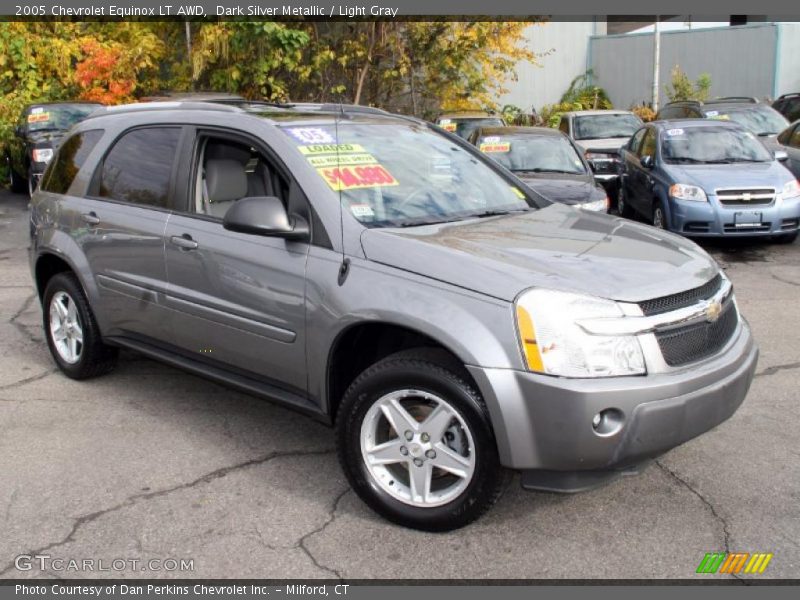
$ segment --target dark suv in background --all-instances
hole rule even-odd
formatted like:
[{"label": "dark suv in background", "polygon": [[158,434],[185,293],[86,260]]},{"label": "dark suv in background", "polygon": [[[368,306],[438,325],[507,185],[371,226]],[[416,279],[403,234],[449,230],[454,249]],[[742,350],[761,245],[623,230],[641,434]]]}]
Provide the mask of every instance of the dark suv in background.
[{"label": "dark suv in background", "polygon": [[12,192],[26,192],[31,195],[64,135],[72,127],[103,105],[96,103],[70,102],[68,103],[42,103],[29,105],[22,111],[15,129],[15,135],[6,153],[6,160],[9,170]]},{"label": "dark suv in background", "polygon": [[796,93],[783,94],[772,104],[772,108],[779,112],[791,122],[800,119],[800,93]]},{"label": "dark suv in background", "polygon": [[657,113],[656,120],[698,118],[732,121],[741,125],[762,139],[766,146],[773,151],[777,149],[777,144],[774,138],[789,125],[785,117],[773,108],[751,97],[723,97],[708,102],[692,101],[681,101],[668,103]]}]

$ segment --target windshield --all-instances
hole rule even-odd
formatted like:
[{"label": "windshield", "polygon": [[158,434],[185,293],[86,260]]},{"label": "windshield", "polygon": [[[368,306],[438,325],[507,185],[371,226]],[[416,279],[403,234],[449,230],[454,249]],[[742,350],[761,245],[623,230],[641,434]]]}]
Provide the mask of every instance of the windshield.
[{"label": "windshield", "polygon": [[338,126],[338,144],[336,144],[336,128],[333,124],[313,127],[284,126],[283,130],[297,146],[298,150],[335,193],[341,191],[343,208],[368,227],[413,226],[530,209],[533,204],[521,190],[510,183],[479,157],[423,125],[414,123],[366,123],[340,122]]},{"label": "windshield", "polygon": [[73,125],[82,120],[102,105],[97,104],[75,104],[71,105],[50,105],[34,106],[30,108],[25,118],[28,131],[57,130],[67,130]]},{"label": "windshield", "polygon": [[567,139],[560,135],[523,135],[507,136],[488,136],[481,139],[479,145],[479,149],[511,171],[543,172],[577,174],[586,174],[586,168],[578,153]]},{"label": "windshield", "polygon": [[706,116],[711,119],[728,120],[738,123],[757,135],[774,135],[786,128],[789,124],[788,120],[775,110],[769,107],[761,105],[752,107],[745,110],[735,110],[727,112],[722,110],[714,110],[706,111]]},{"label": "windshield", "polygon": [[622,114],[599,114],[576,117],[574,121],[574,139],[579,140],[614,138],[628,138],[642,125],[642,121],[633,114],[620,113]]},{"label": "windshield", "polygon": [[690,129],[675,128],[662,132],[662,156],[668,164],[684,164],[688,163],[717,164],[744,162],[764,162],[772,160],[772,156],[752,133],[738,128],[718,127],[699,127]]},{"label": "windshield", "polygon": [[487,117],[485,118],[443,118],[438,121],[437,125],[449,132],[454,133],[465,139],[469,137],[478,127],[500,127],[505,125],[502,119],[498,117]]}]

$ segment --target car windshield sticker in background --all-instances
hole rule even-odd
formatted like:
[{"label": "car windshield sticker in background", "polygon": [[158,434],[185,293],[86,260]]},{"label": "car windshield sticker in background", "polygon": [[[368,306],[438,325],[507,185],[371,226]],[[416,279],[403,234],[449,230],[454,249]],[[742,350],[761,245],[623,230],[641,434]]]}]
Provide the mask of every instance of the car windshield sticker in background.
[{"label": "car windshield sticker in background", "polygon": [[298,149],[334,191],[338,191],[399,185],[398,181],[382,166],[374,156],[364,150],[360,144],[314,144],[316,145],[298,146]]},{"label": "car windshield sticker in background", "polygon": [[35,108],[27,118],[27,123],[34,123],[45,122],[49,121],[50,117],[50,112],[44,112],[42,108]]},{"label": "car windshield sticker in background", "polygon": [[514,186],[510,186],[512,190],[519,198],[524,199],[526,198],[525,194],[518,188]]},{"label": "car windshield sticker in background", "polygon": [[711,115],[709,112],[708,117],[708,118],[716,120],[730,120],[730,116],[726,114],[717,114]]},{"label": "car windshield sticker in background", "polygon": [[371,206],[367,204],[350,204],[350,209],[353,215],[357,217],[370,217],[374,216],[374,212]]},{"label": "car windshield sticker in background", "polygon": [[479,148],[481,152],[488,153],[506,153],[510,151],[511,142],[501,142],[497,137],[493,142],[487,141],[491,138],[487,138],[486,141],[482,142]]},{"label": "car windshield sticker in background", "polygon": [[443,119],[439,122],[439,126],[446,131],[451,132],[456,131],[457,127],[456,123],[453,122],[449,119]]},{"label": "car windshield sticker in background", "polygon": [[718,111],[709,111],[705,113],[707,117],[715,117],[719,115]]},{"label": "car windshield sticker in background", "polygon": [[683,135],[685,130],[678,128],[675,129],[670,129],[667,131],[667,135],[671,137]]},{"label": "car windshield sticker in background", "polygon": [[290,128],[286,130],[295,138],[299,141],[308,144],[331,144],[335,143],[335,139],[328,132],[321,128]]}]

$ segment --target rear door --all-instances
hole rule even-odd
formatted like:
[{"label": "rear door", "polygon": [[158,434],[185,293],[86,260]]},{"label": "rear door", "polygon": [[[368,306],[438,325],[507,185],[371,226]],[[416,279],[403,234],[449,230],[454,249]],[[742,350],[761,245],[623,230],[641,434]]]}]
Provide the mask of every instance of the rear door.
[{"label": "rear door", "polygon": [[167,284],[164,251],[164,233],[173,200],[176,157],[183,132],[180,126],[158,126],[138,128],[126,131],[114,142],[95,171],[86,197],[82,199],[79,211],[80,227],[72,232],[75,241],[81,246],[96,280],[101,300],[96,307],[106,325],[104,336],[121,336],[166,342],[171,338],[169,315],[164,303]]},{"label": "rear door", "polygon": [[303,397],[307,389],[305,346],[305,274],[309,243],[228,231],[223,226],[224,213],[239,199],[250,196],[278,196],[290,212],[301,214],[308,208],[300,188],[269,148],[243,134],[216,130],[198,130],[193,135],[192,150],[184,167],[187,177],[184,207],[172,215],[166,229],[166,258],[169,287],[167,302],[172,311],[173,342],[188,356],[259,380]]}]

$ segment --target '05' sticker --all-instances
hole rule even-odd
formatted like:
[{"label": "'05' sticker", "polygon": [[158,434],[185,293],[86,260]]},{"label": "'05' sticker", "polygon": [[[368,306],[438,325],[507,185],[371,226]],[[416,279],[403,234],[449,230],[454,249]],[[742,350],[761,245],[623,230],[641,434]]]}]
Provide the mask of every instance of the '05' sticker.
[{"label": "'05' sticker", "polygon": [[398,181],[381,165],[376,164],[356,166],[344,166],[316,169],[334,191],[338,191],[399,185]]}]

